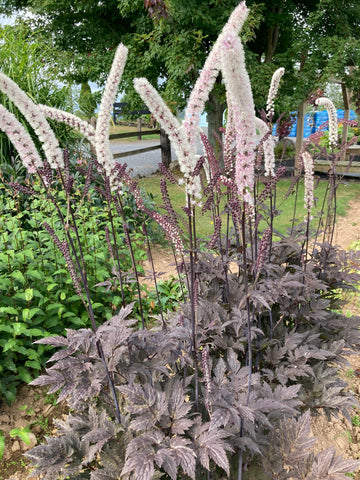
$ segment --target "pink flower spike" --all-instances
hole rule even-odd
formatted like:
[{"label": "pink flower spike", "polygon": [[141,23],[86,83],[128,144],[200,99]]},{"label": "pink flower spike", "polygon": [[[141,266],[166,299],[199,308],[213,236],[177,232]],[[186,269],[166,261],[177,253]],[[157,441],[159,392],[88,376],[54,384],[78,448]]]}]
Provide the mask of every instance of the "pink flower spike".
[{"label": "pink flower spike", "polygon": [[8,137],[18,152],[21,159],[24,165],[27,169],[29,173],[36,173],[36,170],[43,167],[43,163],[31,137],[22,124],[17,119],[14,114],[10,112],[2,105],[0,105],[0,128]]},{"label": "pink flower spike", "polygon": [[[260,139],[261,143],[259,148],[261,148],[264,154],[264,158],[265,176],[270,176],[268,175],[275,176],[275,162],[274,143],[274,139],[271,134],[271,131],[269,135],[269,128],[267,124],[261,119],[256,117],[255,120],[255,124],[260,133]],[[266,135],[268,136],[263,140]]]},{"label": "pink flower spike", "polygon": [[155,88],[150,84],[146,78],[134,78],[134,87],[156,119],[161,126],[168,135],[177,153],[181,171],[188,178],[191,173],[194,160],[192,156],[190,145],[179,122],[167,106]]},{"label": "pink flower spike", "polygon": [[16,83],[4,74],[0,72],[0,91],[7,95],[9,99],[13,102],[25,117],[34,130],[42,144],[44,152],[48,161],[52,168],[62,168],[64,164],[63,161],[63,156],[57,139],[41,110]]},{"label": "pink flower spike", "polygon": [[321,97],[315,100],[316,105],[323,106],[327,109],[329,117],[329,140],[330,148],[335,148],[338,140],[337,131],[338,126],[337,121],[337,113],[336,109],[331,100],[325,97]]},{"label": "pink flower spike", "polygon": [[223,39],[223,47],[221,56],[223,77],[227,93],[228,104],[231,111],[231,119],[235,133],[236,145],[235,178],[238,188],[239,193],[243,200],[251,205],[253,204],[253,199],[252,194],[254,183],[255,153],[256,142],[255,113],[255,109],[249,77],[245,67],[245,60],[243,47],[238,36],[228,33]]},{"label": "pink flower spike", "polygon": [[271,83],[268,96],[266,109],[267,111],[268,116],[272,116],[274,113],[274,101],[276,97],[281,79],[286,69],[282,68],[278,68],[273,74]]},{"label": "pink flower spike", "polygon": [[304,185],[305,189],[304,196],[304,203],[309,215],[310,215],[314,202],[314,162],[312,157],[309,152],[303,151],[301,155],[303,160],[304,168]]},{"label": "pink flower spike", "polygon": [[241,30],[244,23],[247,17],[249,10],[246,6],[245,2],[241,2],[234,10],[215,43],[207,59],[191,93],[185,113],[185,119],[183,123],[184,128],[189,141],[192,147],[194,146],[199,128],[200,116],[204,110],[205,104],[217,78],[221,65],[221,51],[224,38],[228,33],[237,36]]},{"label": "pink flower spike", "polygon": [[46,106],[47,105],[39,105],[39,107],[46,117],[57,121],[65,124],[71,127],[77,131],[85,137],[89,142],[95,146],[95,130],[92,125],[76,116],[68,112],[62,111],[62,110]]},{"label": "pink flower spike", "polygon": [[117,48],[113,62],[105,87],[100,104],[96,128],[95,135],[96,150],[98,162],[103,166],[107,174],[110,175],[114,166],[114,162],[112,153],[110,149],[109,138],[111,112],[112,112],[114,102],[117,96],[118,88],[126,62],[128,50],[124,45],[120,44]]}]

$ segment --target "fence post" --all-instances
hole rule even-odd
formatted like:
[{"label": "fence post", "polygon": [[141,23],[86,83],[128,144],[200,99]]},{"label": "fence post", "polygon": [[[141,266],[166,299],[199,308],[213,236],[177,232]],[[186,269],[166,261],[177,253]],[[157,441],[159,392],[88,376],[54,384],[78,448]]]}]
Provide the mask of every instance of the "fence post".
[{"label": "fence post", "polygon": [[142,124],[142,120],[143,119],[139,118],[137,120],[137,130],[138,134],[137,139],[140,140],[141,140],[141,132]]},{"label": "fence post", "polygon": [[306,104],[307,103],[303,102],[298,106],[297,127],[296,139],[295,148],[296,151],[295,156],[295,172],[297,172],[296,168],[300,152],[303,144],[304,126],[305,114],[306,108]]},{"label": "fence post", "polygon": [[162,128],[160,131],[161,157],[161,159],[163,164],[168,168],[171,162],[171,145],[170,140],[168,136]]}]

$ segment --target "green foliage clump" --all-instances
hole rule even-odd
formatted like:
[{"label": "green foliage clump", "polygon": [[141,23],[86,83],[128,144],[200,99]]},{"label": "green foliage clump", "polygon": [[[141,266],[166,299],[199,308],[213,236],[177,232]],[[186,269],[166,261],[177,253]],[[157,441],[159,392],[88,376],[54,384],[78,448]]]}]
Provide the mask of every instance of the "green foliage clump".
[{"label": "green foliage clump", "polygon": [[[36,183],[30,185],[37,194],[30,197],[13,189],[3,183],[0,187],[0,297],[0,396],[10,403],[14,400],[19,382],[30,382],[39,374],[49,356],[49,347],[32,343],[45,336],[63,334],[67,328],[75,329],[89,326],[89,317],[81,297],[77,295],[67,269],[67,262],[43,226],[47,221],[62,241],[60,229],[61,221],[56,207],[45,198],[45,190]],[[123,299],[113,271],[114,264],[110,256],[105,230],[109,223],[105,205],[92,187],[89,193],[90,201],[85,204],[81,200],[82,176],[78,173],[78,182],[73,201],[77,203],[76,220],[80,227],[78,231],[80,242],[84,251],[89,287],[96,321],[100,323],[109,318],[125,303],[135,302],[135,311],[139,310],[139,304],[135,297],[136,285],[131,279],[132,263],[119,216],[113,219],[114,227],[119,233],[118,253],[121,260],[121,268],[130,279],[123,286]],[[140,265],[146,258],[144,247],[144,236],[139,227],[144,223],[148,223],[148,231],[158,243],[162,240],[159,230],[148,222],[145,215],[137,211],[134,200],[130,198],[123,203],[136,262]],[[170,308],[178,296],[166,297],[168,292],[177,289],[173,281],[159,286],[163,309]],[[145,317],[159,312],[154,293],[143,286],[147,296],[144,303]],[[68,214],[65,193],[58,191],[58,206],[65,219]],[[145,200],[151,208],[151,200]],[[141,265],[138,271],[144,275]]]}]

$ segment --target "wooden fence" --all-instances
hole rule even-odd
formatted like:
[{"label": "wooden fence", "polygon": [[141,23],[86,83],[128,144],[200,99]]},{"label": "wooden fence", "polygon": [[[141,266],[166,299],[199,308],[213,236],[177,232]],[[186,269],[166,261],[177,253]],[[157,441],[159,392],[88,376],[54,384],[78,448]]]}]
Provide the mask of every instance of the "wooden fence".
[{"label": "wooden fence", "polygon": [[155,130],[149,130],[143,131],[142,128],[141,119],[138,119],[137,126],[137,131],[133,132],[114,134],[110,135],[109,138],[110,140],[131,138],[132,137],[137,137],[138,140],[141,140],[143,136],[158,134],[160,135],[160,144],[128,151],[113,154],[114,159],[127,157],[130,156],[140,154],[159,149],[161,149],[161,162],[167,167],[169,167],[171,160],[171,148],[170,141],[166,133],[161,129]]}]

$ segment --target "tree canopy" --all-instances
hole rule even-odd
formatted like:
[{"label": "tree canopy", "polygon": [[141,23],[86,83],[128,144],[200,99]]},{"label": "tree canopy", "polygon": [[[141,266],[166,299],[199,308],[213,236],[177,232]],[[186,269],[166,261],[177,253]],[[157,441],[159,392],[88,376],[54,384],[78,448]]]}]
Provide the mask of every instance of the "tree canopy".
[{"label": "tree canopy", "polygon": [[[163,96],[174,109],[183,107],[207,55],[211,47],[234,7],[238,4],[237,0],[111,0],[104,1],[83,0],[3,0],[1,9],[2,13],[28,8],[34,15],[30,22],[37,32],[49,40],[53,47],[50,61],[57,64],[66,78],[79,83],[89,80],[103,82],[109,69],[114,47],[121,42],[129,47],[129,55],[122,88],[127,92],[131,92],[132,80],[135,76],[145,76],[161,90]],[[255,104],[258,109],[264,107],[271,76],[275,69],[283,65],[286,69],[277,110],[292,110],[313,91],[335,75],[357,90],[360,90],[360,77],[358,73],[360,50],[360,6],[356,0],[247,0],[252,12],[241,35],[246,45],[247,66],[252,80]],[[218,85],[214,100],[221,102],[221,89]],[[353,67],[349,78],[349,66]]]}]

